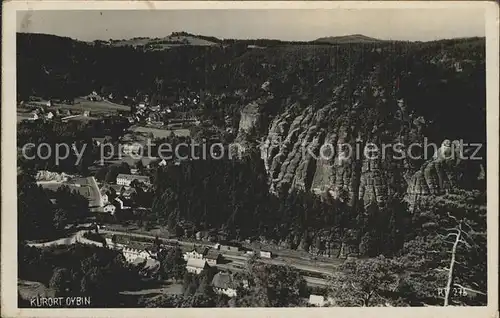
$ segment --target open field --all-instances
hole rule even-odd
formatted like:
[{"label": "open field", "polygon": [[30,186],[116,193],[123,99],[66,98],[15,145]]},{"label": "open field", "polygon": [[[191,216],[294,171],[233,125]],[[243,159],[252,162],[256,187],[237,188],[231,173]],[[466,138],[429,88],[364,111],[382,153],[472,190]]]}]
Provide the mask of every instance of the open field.
[{"label": "open field", "polygon": [[79,110],[77,109],[84,110],[88,110],[93,111],[97,113],[102,113],[124,111],[130,111],[130,106],[121,105],[110,102],[105,100],[101,101],[89,101],[82,98],[75,99],[75,105],[61,104],[55,104],[54,108],[66,109]]},{"label": "open field", "polygon": [[155,139],[156,138],[165,138],[169,136],[172,132],[177,136],[182,137],[191,135],[190,134],[190,130],[188,129],[176,129],[172,130],[166,129],[162,129],[150,127],[137,126],[133,126],[128,129],[130,130],[128,131],[141,134],[147,134],[152,133]]},{"label": "open field", "polygon": [[[90,101],[84,98],[76,98],[74,105],[68,104],[59,103],[55,103],[50,107],[46,106],[46,101],[32,102],[27,102],[23,108],[32,107],[47,107],[48,109],[53,110],[59,109],[62,110],[70,110],[78,112],[82,112],[88,110],[92,112],[101,113],[106,113],[122,111],[130,111],[130,106],[121,105],[106,100],[98,101]],[[18,107],[18,110],[21,111],[21,108]]]},{"label": "open field", "polygon": [[169,280],[168,281],[158,282],[157,286],[152,286],[149,288],[139,290],[129,291],[123,291],[119,294],[126,295],[130,295],[143,296],[147,295],[152,297],[163,294],[178,295],[182,294],[182,284],[176,283]]},{"label": "open field", "polygon": [[81,195],[85,197],[89,202],[89,207],[93,207],[100,206],[101,201],[101,197],[98,186],[94,178],[79,178],[66,182],[56,182],[52,181],[44,182],[36,182],[44,188],[54,191],[63,186],[67,186],[72,190],[77,191]]},{"label": "open field", "polygon": [[22,280],[18,280],[18,289],[19,293],[23,299],[30,299],[36,297],[55,297],[55,290],[49,288],[43,284],[39,282]]}]

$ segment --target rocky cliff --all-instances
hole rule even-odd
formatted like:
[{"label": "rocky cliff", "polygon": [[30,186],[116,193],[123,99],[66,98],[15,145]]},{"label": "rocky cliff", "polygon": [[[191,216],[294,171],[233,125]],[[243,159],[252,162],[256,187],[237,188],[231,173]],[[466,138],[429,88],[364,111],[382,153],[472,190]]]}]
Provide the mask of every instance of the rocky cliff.
[{"label": "rocky cliff", "polygon": [[[270,190],[275,193],[300,189],[347,200],[352,204],[360,201],[366,204],[373,202],[383,205],[390,196],[406,195],[410,202],[415,202],[421,195],[443,194],[464,186],[464,180],[477,179],[477,169],[465,168],[463,161],[458,159],[459,149],[455,147],[451,156],[445,157],[438,155],[450,147],[450,139],[463,140],[471,142],[485,141],[484,118],[481,114],[485,109],[484,98],[471,98],[485,95],[482,85],[469,85],[465,82],[474,79],[484,84],[482,55],[478,55],[474,61],[456,55],[456,51],[451,47],[437,50],[434,56],[416,57],[421,55],[416,52],[401,54],[406,63],[403,67],[389,66],[398,56],[377,56],[369,62],[363,59],[363,69],[350,68],[345,72],[336,74],[335,78],[327,74],[316,77],[309,90],[302,85],[299,95],[293,91],[281,101],[285,105],[277,115],[266,117],[265,103],[251,103],[242,110],[240,132],[258,131],[263,141],[259,147],[269,178]],[[436,148],[429,147],[424,151],[425,143],[434,143]],[[472,130],[459,129],[467,123]],[[282,91],[275,91],[275,95],[288,95]],[[465,173],[474,175],[464,178]],[[378,151],[370,152],[376,146]],[[466,71],[461,65],[467,65]]]}]

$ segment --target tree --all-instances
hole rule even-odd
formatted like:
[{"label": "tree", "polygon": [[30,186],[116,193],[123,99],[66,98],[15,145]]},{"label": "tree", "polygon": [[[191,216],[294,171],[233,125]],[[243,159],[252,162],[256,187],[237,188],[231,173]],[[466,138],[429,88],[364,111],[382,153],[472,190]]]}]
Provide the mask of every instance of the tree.
[{"label": "tree", "polygon": [[249,278],[253,281],[254,288],[246,295],[238,298],[237,303],[241,306],[276,307],[286,307],[300,304],[306,292],[306,282],[297,269],[287,266],[270,265],[259,263],[252,266],[252,271]]},{"label": "tree", "polygon": [[68,217],[68,212],[65,210],[60,208],[56,210],[54,214],[54,224],[55,228],[59,230],[63,230],[68,223],[69,218]]},{"label": "tree", "polygon": [[123,161],[119,166],[118,168],[118,172],[124,174],[130,174],[131,172],[129,164],[127,162]]},{"label": "tree", "polygon": [[397,290],[406,303],[412,306],[433,305],[437,305],[442,302],[439,298],[438,290],[446,283],[446,273],[438,269],[439,265],[443,259],[447,258],[447,254],[443,247],[442,240],[436,236],[420,236],[405,243],[400,253],[401,255],[393,259],[401,265],[404,270],[401,280],[401,284]]},{"label": "tree", "polygon": [[377,306],[375,305],[390,303],[392,293],[396,291],[400,281],[399,276],[400,270],[398,264],[382,256],[376,258],[366,259],[349,259],[343,263],[340,267],[341,272],[332,279],[330,294],[339,306]]},{"label": "tree", "polygon": [[310,238],[308,234],[308,230],[304,231],[299,247],[305,251],[309,252],[310,246]]},{"label": "tree", "polygon": [[143,160],[138,160],[135,166],[135,167],[139,172],[140,173],[142,174],[144,171],[144,165],[142,161]]},{"label": "tree", "polygon": [[68,269],[64,268],[56,268],[54,271],[49,283],[49,287],[55,290],[56,295],[61,295],[69,291],[69,281],[70,277]]},{"label": "tree", "polygon": [[116,179],[119,173],[119,170],[117,166],[113,166],[109,167],[108,171],[106,174],[105,181],[108,183],[115,183],[116,181]]},{"label": "tree", "polygon": [[413,221],[418,236],[405,243],[398,260],[404,267],[406,272],[401,296],[410,301],[434,305],[445,304],[477,305],[486,303],[487,270],[486,263],[486,213],[485,198],[476,192],[465,192],[446,195],[438,200],[432,200],[424,201],[418,209]]},{"label": "tree", "polygon": [[173,248],[164,249],[159,253],[158,258],[160,262],[161,266],[161,270],[160,275],[165,279],[169,278],[173,278],[177,280],[186,279],[185,272],[186,274],[185,265],[186,263],[183,257],[182,250],[178,247]]},{"label": "tree", "polygon": [[158,249],[160,249],[162,242],[159,238],[158,235],[156,235],[154,241],[154,246]]},{"label": "tree", "polygon": [[96,171],[95,178],[100,181],[104,181],[106,178],[108,172],[108,168],[106,167],[102,167]]},{"label": "tree", "polygon": [[[460,244],[466,249],[472,249],[474,245],[478,246],[472,239],[472,235],[477,234],[466,219],[460,219],[448,213],[448,217],[451,218],[456,225],[453,227],[445,229],[448,233],[444,236],[441,236],[446,244],[451,245],[449,266],[443,269],[447,271],[447,278],[443,305],[447,307],[450,303],[452,293],[452,289],[456,286],[460,288],[466,288],[475,292],[485,295],[485,292],[474,290],[469,287],[465,287],[459,284],[457,286],[454,282],[456,281],[456,266],[460,263],[464,263],[457,261]],[[447,240],[450,238],[455,238],[451,241]]]}]

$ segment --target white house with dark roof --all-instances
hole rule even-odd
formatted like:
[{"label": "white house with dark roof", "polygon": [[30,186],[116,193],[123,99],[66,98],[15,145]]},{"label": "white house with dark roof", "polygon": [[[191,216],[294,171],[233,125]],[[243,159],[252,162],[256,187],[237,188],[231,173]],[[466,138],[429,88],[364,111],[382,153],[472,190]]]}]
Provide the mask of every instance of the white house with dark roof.
[{"label": "white house with dark roof", "polygon": [[224,294],[228,296],[229,297],[235,297],[237,294],[237,285],[231,274],[224,272],[220,272],[215,275],[214,276],[212,280],[212,286],[215,292],[219,294]]},{"label": "white house with dark roof", "polygon": [[261,250],[260,253],[260,257],[263,258],[272,258],[272,253],[269,251],[265,251]]},{"label": "white house with dark roof", "polygon": [[144,146],[140,143],[136,142],[132,143],[130,143],[120,144],[119,148],[120,148],[122,153],[126,155],[135,154],[139,154],[139,153],[143,147]]},{"label": "white house with dark roof", "polygon": [[213,266],[220,263],[222,259],[222,257],[219,251],[213,249],[209,249],[205,255],[204,254],[204,259],[207,261],[208,265]]},{"label": "white house with dark roof", "polygon": [[333,298],[331,297],[326,297],[321,295],[317,295],[311,294],[308,300],[308,304],[313,306],[320,307],[331,305],[333,305],[335,302]]},{"label": "white house with dark roof", "polygon": [[187,261],[186,268],[187,272],[195,274],[199,274],[205,269],[209,267],[205,259],[189,258]]},{"label": "white house with dark roof", "polygon": [[145,258],[149,257],[149,255],[146,251],[133,248],[124,247],[122,250],[122,252],[127,262],[133,263],[137,258],[141,258],[145,259]]},{"label": "white house with dark roof", "polygon": [[112,204],[108,204],[103,207],[103,211],[106,213],[110,213],[112,215],[114,214],[116,210],[116,206],[115,206]]},{"label": "white house with dark roof", "polygon": [[39,118],[39,117],[38,113],[34,112],[33,111],[30,115],[29,120],[38,120]]},{"label": "white house with dark roof", "polygon": [[197,246],[199,247],[194,247],[189,251],[185,252],[183,256],[185,258],[183,259],[187,261],[190,259],[204,259],[208,251],[208,248],[204,247],[201,247]]},{"label": "white house with dark roof", "polygon": [[128,174],[120,174],[117,176],[116,183],[119,185],[130,186],[131,182],[135,180],[144,183],[148,185],[150,184],[150,178],[147,176],[136,175]]}]

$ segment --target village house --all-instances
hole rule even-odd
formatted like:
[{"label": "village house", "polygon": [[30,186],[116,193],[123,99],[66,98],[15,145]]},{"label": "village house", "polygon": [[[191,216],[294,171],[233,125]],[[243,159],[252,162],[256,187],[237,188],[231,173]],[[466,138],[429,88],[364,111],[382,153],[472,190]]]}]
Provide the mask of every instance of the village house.
[{"label": "village house", "polygon": [[158,164],[158,166],[165,166],[167,163],[165,159],[162,159]]},{"label": "village house", "polygon": [[233,242],[222,242],[217,245],[216,249],[218,249],[221,251],[226,251],[237,252],[240,250],[241,246],[239,243]]},{"label": "village house", "polygon": [[156,272],[159,270],[161,264],[158,260],[149,258],[147,259],[142,258],[138,258],[137,257],[133,263],[135,265],[139,265],[143,263],[145,263],[139,273],[145,277],[150,277]]},{"label": "village house", "polygon": [[144,146],[139,143],[129,143],[125,144],[121,144],[120,147],[122,151],[123,154],[127,155],[134,154],[138,154],[139,152],[143,147]]},{"label": "village house", "polygon": [[220,253],[216,250],[212,249],[209,249],[207,253],[204,255],[204,259],[207,261],[208,265],[213,266],[220,263],[222,259],[222,257]]},{"label": "village house", "polygon": [[313,306],[320,307],[326,306],[329,305],[334,304],[334,302],[333,298],[329,297],[326,297],[321,295],[317,295],[311,294],[308,300],[308,304]]},{"label": "village house", "polygon": [[129,199],[131,198],[133,194],[137,194],[137,191],[133,188],[126,188],[128,189],[124,189],[121,194],[124,198]]},{"label": "village house", "polygon": [[112,204],[109,204],[104,206],[103,211],[106,213],[111,213],[109,214],[114,215],[115,211],[116,211],[116,207]]},{"label": "village house", "polygon": [[212,286],[215,292],[219,294],[224,294],[228,296],[229,297],[235,297],[237,294],[237,285],[234,280],[231,274],[224,272],[220,272],[215,275],[214,276],[212,280]]},{"label": "village house", "polygon": [[99,190],[101,191],[101,196],[102,204],[105,205],[109,203],[109,198],[104,189]]},{"label": "village house", "polygon": [[143,183],[147,185],[150,185],[150,178],[147,176],[136,175],[126,174],[120,174],[117,176],[116,183],[119,185],[129,186],[133,182],[132,181],[136,180]]},{"label": "village house", "polygon": [[199,231],[195,233],[195,239],[199,241],[200,239],[201,241],[202,237],[204,237],[206,233],[202,232],[203,231]]},{"label": "village house", "polygon": [[121,250],[127,262],[133,263],[137,258],[147,259],[151,259],[153,257],[152,256],[147,250],[143,250],[134,248],[125,247]]},{"label": "village house", "polygon": [[39,119],[39,115],[35,112],[33,112],[32,114],[31,112],[29,119],[32,120],[37,120]]},{"label": "village house", "polygon": [[203,270],[208,268],[209,267],[206,261],[207,260],[195,258],[189,258],[187,261],[186,268],[187,272],[196,274],[200,274]]},{"label": "village house", "polygon": [[49,120],[54,118],[54,113],[52,112],[48,112],[50,113],[46,114],[46,118],[49,119]]},{"label": "village house", "polygon": [[260,251],[260,257],[263,258],[272,258],[272,253],[269,251]]},{"label": "village house", "polygon": [[122,244],[114,242],[113,241],[112,239],[107,237],[106,239],[105,237],[106,244],[108,247],[108,248],[120,250],[124,250],[122,249],[126,247],[126,246]]},{"label": "village house", "polygon": [[154,112],[159,112],[161,108],[160,105],[156,105],[154,106],[150,106],[150,110]]},{"label": "village house", "polygon": [[184,253],[184,260],[187,261],[190,259],[204,259],[204,258],[208,251],[208,248],[204,247],[194,247],[193,249]]},{"label": "village house", "polygon": [[103,98],[99,95],[98,95],[96,91],[93,91],[91,94],[86,97],[87,100],[92,101],[101,101],[102,99]]}]

